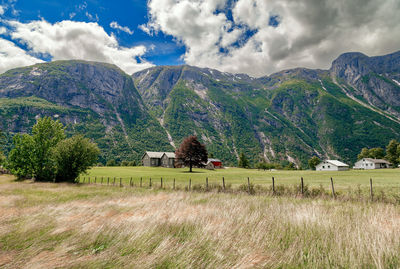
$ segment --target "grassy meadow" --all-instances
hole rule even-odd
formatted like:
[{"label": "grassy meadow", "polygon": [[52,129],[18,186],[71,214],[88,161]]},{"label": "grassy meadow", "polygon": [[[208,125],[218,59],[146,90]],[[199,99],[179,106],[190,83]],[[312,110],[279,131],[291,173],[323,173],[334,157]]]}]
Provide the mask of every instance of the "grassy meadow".
[{"label": "grassy meadow", "polygon": [[[391,203],[371,202],[367,200],[353,201],[260,195],[249,195],[243,192],[233,193],[175,191],[145,188],[124,188],[82,184],[35,183],[30,181],[17,182],[10,176],[0,176],[0,268],[400,268],[400,206]],[[118,169],[96,168],[91,171],[92,175],[108,171],[119,171],[123,177],[133,171],[144,171],[137,168]],[[278,176],[294,181],[302,173],[298,172],[276,172]],[[261,172],[236,170],[231,171],[241,176],[254,172],[254,177],[259,173],[261,182]],[[362,183],[363,177],[357,178],[355,173],[349,171],[352,180]],[[388,172],[388,181],[396,181],[395,176]],[[311,179],[312,172],[303,172],[309,174]]]},{"label": "grassy meadow", "polygon": [[332,177],[334,181],[335,190],[342,192],[357,192],[360,190],[364,193],[369,192],[370,184],[370,178],[373,178],[373,186],[376,193],[400,194],[400,169],[362,170],[353,170],[336,172],[314,171],[309,170],[293,171],[286,170],[272,171],[266,171],[253,169],[230,168],[213,170],[199,169],[194,169],[194,173],[189,173],[187,168],[178,169],[154,167],[96,167],[90,170],[87,175],[83,175],[80,179],[82,183],[85,176],[85,183],[90,176],[92,183],[95,177],[98,183],[102,176],[104,184],[109,176],[111,183],[116,176],[116,185],[121,177],[123,185],[128,185],[132,176],[133,183],[138,186],[142,176],[142,186],[148,186],[150,177],[152,180],[152,187],[160,186],[160,181],[163,177],[163,187],[171,188],[175,177],[177,187],[178,186],[182,188],[187,187],[191,178],[192,186],[199,185],[205,186],[206,178],[209,180],[209,184],[222,185],[222,179],[224,176],[226,185],[230,185],[234,188],[247,183],[247,177],[252,184],[267,187],[272,186],[272,177],[274,177],[276,186],[298,186],[300,183],[300,178],[303,177],[305,185],[309,188],[319,188],[322,186],[326,191],[330,190],[331,186],[330,178]]}]

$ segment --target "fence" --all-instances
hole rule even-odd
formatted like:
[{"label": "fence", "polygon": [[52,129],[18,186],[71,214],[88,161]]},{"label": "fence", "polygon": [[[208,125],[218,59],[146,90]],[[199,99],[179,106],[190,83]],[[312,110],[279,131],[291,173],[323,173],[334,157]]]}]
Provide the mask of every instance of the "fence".
[{"label": "fence", "polygon": [[[111,186],[128,188],[132,188],[136,187],[141,188],[164,189],[195,191],[209,191],[216,190],[219,192],[236,192],[234,191],[246,192],[251,195],[258,194],[270,194],[274,196],[280,196],[288,194],[304,197],[329,196],[334,199],[337,199],[339,192],[335,191],[334,179],[330,177],[330,190],[326,191],[321,185],[319,189],[311,189],[306,185],[303,176],[299,180],[299,185],[294,185],[293,189],[285,185],[277,185],[275,177],[271,177],[271,183],[269,186],[261,185],[254,185],[248,176],[245,182],[235,189],[222,176],[220,183],[210,183],[208,176],[204,179],[204,183],[192,185],[192,179],[188,177],[187,184],[178,184],[175,178],[167,180],[164,178],[142,178],[144,177],[136,178],[132,177],[128,178],[116,177],[79,177],[79,183],[84,184],[94,184],[106,186]],[[370,177],[369,184],[368,198],[372,201],[374,201],[374,190],[372,177],[371,179]],[[400,204],[400,195],[397,200]],[[361,189],[358,194],[361,195]],[[344,196],[342,192],[340,196]]]}]

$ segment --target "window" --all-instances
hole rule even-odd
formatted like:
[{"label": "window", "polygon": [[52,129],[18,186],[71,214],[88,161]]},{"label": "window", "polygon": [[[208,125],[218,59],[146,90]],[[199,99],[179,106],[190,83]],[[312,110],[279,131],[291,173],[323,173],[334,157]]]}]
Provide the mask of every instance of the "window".
[{"label": "window", "polygon": [[328,168],[330,168],[330,165],[328,165]]},{"label": "window", "polygon": [[322,166],[322,168],[325,168],[325,166]]}]

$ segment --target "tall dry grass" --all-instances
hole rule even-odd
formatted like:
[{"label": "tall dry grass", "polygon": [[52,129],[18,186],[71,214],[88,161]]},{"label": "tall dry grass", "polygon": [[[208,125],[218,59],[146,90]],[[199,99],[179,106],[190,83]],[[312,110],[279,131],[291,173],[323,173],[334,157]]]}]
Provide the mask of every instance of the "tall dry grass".
[{"label": "tall dry grass", "polygon": [[80,186],[7,182],[0,185],[0,268],[52,268],[56,267],[75,268],[237,268],[286,268],[290,267],[335,268],[400,268],[400,208],[392,204],[300,198],[260,196],[250,196],[244,193],[237,194],[125,189],[96,186]]}]

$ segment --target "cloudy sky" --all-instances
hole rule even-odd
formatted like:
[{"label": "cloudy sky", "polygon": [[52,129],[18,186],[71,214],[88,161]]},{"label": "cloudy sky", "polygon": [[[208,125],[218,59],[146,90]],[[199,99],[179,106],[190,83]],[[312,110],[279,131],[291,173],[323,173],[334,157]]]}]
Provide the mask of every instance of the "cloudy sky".
[{"label": "cloudy sky", "polygon": [[229,72],[259,76],[294,67],[328,68],[333,60],[342,53],[350,51],[359,51],[369,55],[381,55],[400,50],[400,0],[211,0],[89,0],[83,1],[67,0],[63,1],[39,0],[0,0],[0,74],[12,68],[53,60],[78,59],[107,62],[115,64],[129,74],[156,65],[169,65],[186,64],[213,68]]}]

